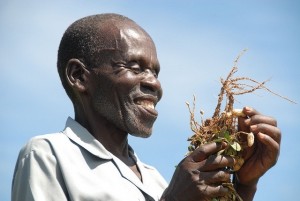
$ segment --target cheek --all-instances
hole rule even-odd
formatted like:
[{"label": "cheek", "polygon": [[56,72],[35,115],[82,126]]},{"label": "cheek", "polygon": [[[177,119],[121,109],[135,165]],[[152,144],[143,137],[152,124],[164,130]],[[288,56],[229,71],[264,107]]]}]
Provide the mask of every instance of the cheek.
[{"label": "cheek", "polygon": [[138,75],[137,75],[132,72],[128,70],[121,76],[123,77],[119,77],[119,79],[115,86],[117,91],[118,91],[124,94],[125,96],[127,92],[127,96],[130,90],[131,91],[136,87],[138,87],[141,81],[142,77]]},{"label": "cheek", "polygon": [[121,105],[126,105],[127,103],[131,104],[132,102],[131,97],[135,94],[139,92],[139,84],[141,80],[141,76],[135,74],[129,70],[125,69],[117,73],[113,73],[108,76],[98,76],[98,81],[95,87],[92,92],[93,100],[99,107],[99,104],[103,103],[107,106],[110,105],[109,108],[114,107],[120,109]]}]

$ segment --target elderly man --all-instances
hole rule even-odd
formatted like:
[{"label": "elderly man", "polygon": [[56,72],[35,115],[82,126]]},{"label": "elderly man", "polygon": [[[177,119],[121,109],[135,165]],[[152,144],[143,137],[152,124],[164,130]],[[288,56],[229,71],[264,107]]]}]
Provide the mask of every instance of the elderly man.
[{"label": "elderly man", "polygon": [[[12,190],[12,200],[36,200],[40,201],[45,200],[106,200],[126,201],[143,200],[163,200],[167,201],[178,200],[210,200],[215,197],[225,195],[229,190],[220,184],[230,181],[230,173],[223,168],[233,166],[234,160],[230,157],[221,157],[214,154],[226,147],[226,143],[214,143],[203,145],[181,161],[178,165],[169,186],[155,168],[145,164],[140,161],[128,143],[128,134],[140,137],[149,137],[158,114],[155,107],[162,96],[162,89],[158,77],[160,67],[154,43],[149,35],[133,21],[123,16],[115,14],[102,14],[86,17],[75,22],[66,30],[59,47],[57,67],[63,85],[74,106],[75,118],[68,118],[65,129],[58,133],[38,136],[31,139],[21,151],[15,169]],[[274,119],[261,115],[252,108],[246,107],[242,110],[248,117],[240,120],[239,125],[242,130],[251,131],[257,136],[255,146],[245,152],[245,163],[235,176],[235,187],[239,194],[246,200],[252,200],[256,190],[256,185],[260,177],[275,164],[278,156],[281,135]]]}]

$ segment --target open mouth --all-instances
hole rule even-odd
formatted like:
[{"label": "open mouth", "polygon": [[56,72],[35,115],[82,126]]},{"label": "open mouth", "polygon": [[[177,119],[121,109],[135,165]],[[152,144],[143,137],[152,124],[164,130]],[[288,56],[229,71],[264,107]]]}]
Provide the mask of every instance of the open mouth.
[{"label": "open mouth", "polygon": [[151,99],[142,99],[144,98],[135,100],[135,103],[139,106],[143,108],[145,110],[152,115],[157,116],[158,114],[156,110],[155,109],[156,101]]},{"label": "open mouth", "polygon": [[136,103],[137,104],[142,106],[147,109],[151,109],[154,110],[155,109],[153,101],[147,100],[137,100]]}]

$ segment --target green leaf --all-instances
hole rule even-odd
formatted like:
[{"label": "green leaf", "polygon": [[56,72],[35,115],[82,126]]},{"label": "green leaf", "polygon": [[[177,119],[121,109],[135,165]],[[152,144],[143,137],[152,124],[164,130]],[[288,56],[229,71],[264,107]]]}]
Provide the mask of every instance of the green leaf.
[{"label": "green leaf", "polygon": [[236,156],[237,155],[237,151],[231,147],[228,147],[225,151],[224,153],[225,155]]},{"label": "green leaf", "polygon": [[229,142],[230,140],[230,135],[229,131],[226,130],[224,133],[224,138],[228,140]]}]

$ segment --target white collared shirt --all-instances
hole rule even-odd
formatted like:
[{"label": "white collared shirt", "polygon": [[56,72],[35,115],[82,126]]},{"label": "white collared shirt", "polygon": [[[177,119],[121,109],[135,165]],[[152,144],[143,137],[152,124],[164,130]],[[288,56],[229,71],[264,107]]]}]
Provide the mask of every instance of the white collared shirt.
[{"label": "white collared shirt", "polygon": [[167,186],[166,182],[156,169],[143,163],[137,158],[132,149],[130,149],[132,154],[136,157],[138,167],[142,177],[142,183],[131,169],[120,160],[112,154],[82,126],[71,118],[68,118],[65,129],[63,132],[33,137],[20,152],[14,174],[12,189],[12,201],[29,201],[33,200],[42,201],[63,201],[67,200],[78,201],[133,201],[158,200]]}]

